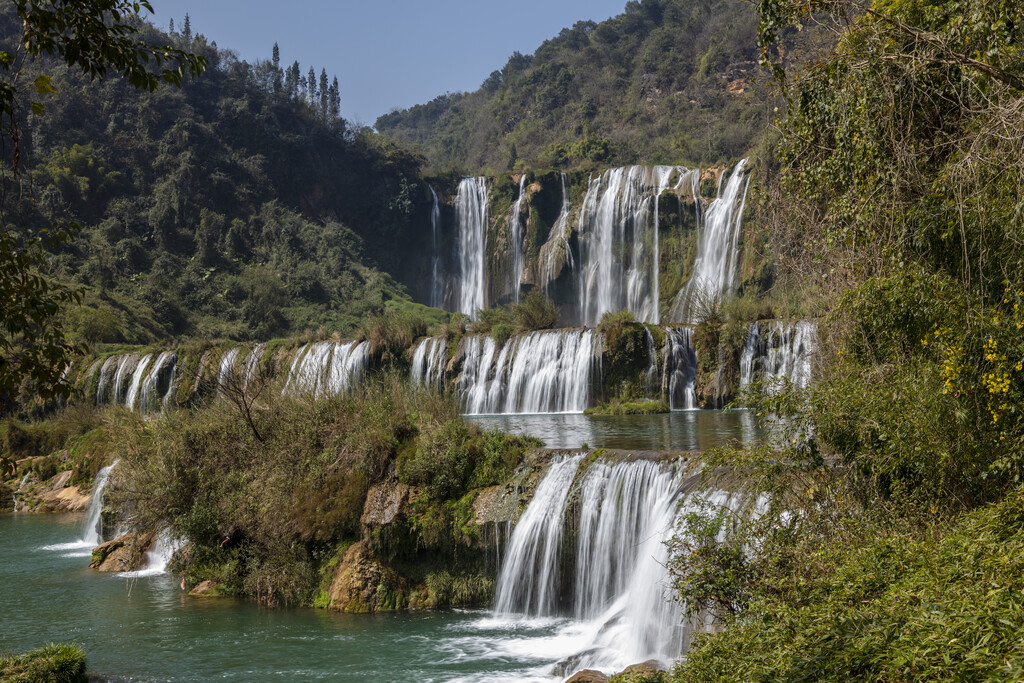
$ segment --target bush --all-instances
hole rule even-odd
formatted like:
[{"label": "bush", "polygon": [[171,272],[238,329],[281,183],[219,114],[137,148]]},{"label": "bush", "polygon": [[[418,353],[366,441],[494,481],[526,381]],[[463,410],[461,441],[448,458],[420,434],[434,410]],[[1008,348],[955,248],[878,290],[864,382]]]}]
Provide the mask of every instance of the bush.
[{"label": "bush", "polygon": [[51,644],[19,655],[0,656],[0,680],[12,683],[85,683],[88,679],[86,672],[86,657],[84,652],[78,645],[66,645]]}]

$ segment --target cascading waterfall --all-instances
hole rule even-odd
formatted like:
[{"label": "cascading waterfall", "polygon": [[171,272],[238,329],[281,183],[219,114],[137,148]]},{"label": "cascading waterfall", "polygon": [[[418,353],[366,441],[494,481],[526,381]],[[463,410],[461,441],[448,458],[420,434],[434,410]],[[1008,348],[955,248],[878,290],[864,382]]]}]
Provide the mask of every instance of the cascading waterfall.
[{"label": "cascading waterfall", "polygon": [[447,341],[442,337],[430,337],[422,340],[418,343],[413,354],[411,373],[411,379],[413,383],[429,387],[443,387],[445,372],[445,361],[447,346]]},{"label": "cascading waterfall", "polygon": [[645,373],[645,389],[649,396],[657,390],[657,373],[658,365],[656,344],[653,335],[648,327],[644,327],[648,358],[648,367]]},{"label": "cascading waterfall", "polygon": [[496,346],[492,337],[468,336],[461,341],[460,355],[464,355],[463,370],[459,383],[465,414],[515,414],[581,412],[589,407],[591,372],[598,360],[599,336],[593,331],[567,329],[537,332],[509,337],[495,358]]},{"label": "cascading waterfall", "polygon": [[550,293],[550,286],[561,274],[564,266],[568,266],[570,273],[575,272],[575,263],[569,241],[567,228],[570,209],[570,203],[568,191],[567,175],[563,172],[560,177],[562,201],[559,215],[539,253],[539,260],[541,264],[541,280],[546,292]]},{"label": "cascading waterfall", "polygon": [[126,399],[126,382],[131,382],[131,371],[138,362],[139,356],[135,354],[128,354],[120,357],[114,378],[113,393],[111,403],[115,405],[120,404]]},{"label": "cascading waterfall", "polygon": [[137,404],[140,412],[148,412],[156,409],[160,404],[158,396],[161,374],[166,372],[166,368],[170,366],[170,376],[168,380],[168,388],[164,395],[170,394],[173,383],[174,368],[177,360],[175,352],[165,351],[160,354],[152,365],[150,370],[143,381],[138,394]]},{"label": "cascading waterfall", "polygon": [[521,215],[521,208],[525,193],[526,174],[524,172],[520,177],[518,197],[512,208],[509,222],[509,226],[512,244],[512,257],[511,280],[513,301],[518,303],[520,298],[520,286],[522,278],[523,264],[523,246],[524,228]]},{"label": "cascading waterfall", "polygon": [[362,377],[369,362],[370,354],[368,342],[346,341],[348,342],[322,342],[305,345],[295,354],[282,394],[306,394],[318,397],[330,396],[350,391]]},{"label": "cascading waterfall", "polygon": [[[670,166],[635,166],[613,169],[591,179],[581,212],[579,224],[581,255],[581,274],[580,318],[585,324],[595,325],[605,313],[628,309],[642,322],[659,323],[658,262],[658,212],[660,197],[665,190],[684,187],[683,179],[697,172],[682,167]],[[677,173],[681,177],[673,187],[670,181]]]},{"label": "cascading waterfall", "polygon": [[672,308],[671,317],[673,321],[695,324],[701,321],[708,308],[716,306],[726,294],[730,293],[735,282],[738,264],[739,238],[749,179],[744,173],[746,163],[745,159],[738,162],[724,187],[720,178],[718,197],[704,210],[693,274],[688,283],[678,294]]},{"label": "cascading waterfall", "polygon": [[244,386],[246,387],[258,377],[260,370],[260,365],[265,349],[265,344],[259,343],[254,346],[247,358],[243,369],[243,373]]},{"label": "cascading waterfall", "polygon": [[105,491],[109,480],[110,473],[119,461],[115,460],[112,464],[99,470],[94,480],[94,484],[86,517],[81,543],[91,548],[102,543],[102,521],[101,516]]},{"label": "cascading waterfall", "polygon": [[786,380],[797,388],[805,388],[811,380],[812,360],[816,346],[817,326],[813,321],[801,321],[794,323],[785,323],[781,321],[752,322],[741,356],[740,365],[740,386],[745,387],[757,380],[763,381],[765,392],[774,393],[780,390]]},{"label": "cascading waterfall", "polygon": [[174,555],[184,545],[181,541],[171,536],[169,530],[165,529],[158,533],[145,553],[145,562],[142,569],[118,573],[117,576],[123,578],[140,578],[159,575],[166,573],[167,567]]},{"label": "cascading waterfall", "polygon": [[152,354],[147,354],[140,359],[132,374],[132,378],[130,382],[125,400],[125,406],[130,410],[134,411],[141,384],[146,374],[146,370],[153,359]]},{"label": "cascading waterfall", "polygon": [[557,559],[564,526],[564,514],[570,488],[582,458],[581,453],[553,463],[538,486],[529,505],[516,525],[506,547],[496,587],[495,610],[498,614],[522,613],[544,616],[552,614],[557,606],[559,572]]},{"label": "cascading waterfall", "polygon": [[[564,628],[581,650],[570,658],[572,671],[587,668],[619,671],[626,665],[653,658],[667,664],[679,656],[687,645],[688,632],[679,602],[674,600],[668,569],[668,542],[680,515],[696,509],[705,499],[713,506],[731,506],[734,496],[721,490],[706,498],[684,494],[682,484],[686,474],[670,465],[646,460],[593,463],[574,488],[581,456],[577,455],[552,463],[506,545],[496,589],[495,612],[500,615],[518,614],[527,617],[566,615],[574,617],[575,623]],[[566,504],[572,495],[579,501],[572,506]],[[574,565],[566,566],[566,558],[574,557]],[[567,530],[575,523],[575,535]]]},{"label": "cascading waterfall", "polygon": [[695,385],[697,366],[696,352],[692,339],[693,329],[686,327],[663,327],[666,337],[662,391],[668,396],[670,407],[674,409],[692,410],[697,408]]},{"label": "cascading waterfall", "polygon": [[228,382],[232,380],[235,375],[235,364],[240,352],[240,347],[235,347],[225,352],[221,358],[218,370],[217,384],[218,392],[222,391],[228,386]]},{"label": "cascading waterfall", "polygon": [[443,308],[443,294],[444,290],[440,278],[440,242],[441,216],[437,194],[431,186],[432,204],[430,218],[432,233],[432,243],[433,249],[430,306],[437,308]]},{"label": "cascading waterfall", "polygon": [[487,218],[488,214],[487,179],[483,177],[469,177],[462,180],[459,185],[455,201],[455,212],[458,228],[458,261],[459,266],[457,311],[465,314],[475,319],[478,311],[486,307],[486,275],[485,271]]}]

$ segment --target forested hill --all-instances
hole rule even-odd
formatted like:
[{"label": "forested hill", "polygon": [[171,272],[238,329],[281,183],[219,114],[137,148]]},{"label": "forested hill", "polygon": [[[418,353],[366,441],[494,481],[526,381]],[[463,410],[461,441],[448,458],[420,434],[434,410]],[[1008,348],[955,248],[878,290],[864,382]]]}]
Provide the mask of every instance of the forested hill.
[{"label": "forested hill", "polygon": [[533,55],[514,54],[500,71],[494,71],[476,92],[443,95],[428,103],[382,116],[376,120],[377,131],[418,147],[435,167],[491,171],[636,163],[676,163],[705,164],[733,159],[747,152],[770,118],[765,73],[757,67],[757,16],[753,5],[739,0],[646,0],[628,2],[623,14],[600,23],[582,20],[541,45]]},{"label": "forested hill", "polygon": [[[80,223],[83,232],[52,261],[51,272],[57,279],[86,286],[85,308],[69,312],[71,331],[93,342],[141,342],[173,336],[261,338],[319,327],[347,334],[368,313],[392,298],[405,299],[404,289],[387,273],[402,272],[402,254],[394,245],[414,246],[405,235],[413,215],[426,216],[426,189],[419,181],[419,160],[367,131],[352,131],[338,115],[338,91],[325,72],[268,60],[251,65],[189,30],[163,35],[146,26],[142,39],[163,44],[170,42],[209,58],[208,71],[179,90],[168,85],[151,93],[134,89],[118,77],[95,83],[54,60],[27,64],[25,78],[49,72],[57,92],[38,97],[46,112],[27,117],[35,212],[28,222],[39,227],[62,218]],[[18,33],[12,4],[0,8],[0,27],[5,42]]]}]

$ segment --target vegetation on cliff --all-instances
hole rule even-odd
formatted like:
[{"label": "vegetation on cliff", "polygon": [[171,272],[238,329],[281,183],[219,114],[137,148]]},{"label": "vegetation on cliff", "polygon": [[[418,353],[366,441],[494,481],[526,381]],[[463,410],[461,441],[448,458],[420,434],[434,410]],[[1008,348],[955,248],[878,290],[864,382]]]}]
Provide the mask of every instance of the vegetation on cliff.
[{"label": "vegetation on cliff", "polygon": [[21,654],[9,655],[0,655],[0,680],[9,683],[85,683],[88,679],[86,672],[86,655],[79,646],[50,644]]}]

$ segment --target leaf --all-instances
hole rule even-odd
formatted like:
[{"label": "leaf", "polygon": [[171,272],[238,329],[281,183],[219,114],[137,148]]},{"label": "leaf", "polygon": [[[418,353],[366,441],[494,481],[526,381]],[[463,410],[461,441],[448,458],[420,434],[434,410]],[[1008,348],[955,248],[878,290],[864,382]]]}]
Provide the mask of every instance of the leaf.
[{"label": "leaf", "polygon": [[51,84],[50,76],[44,74],[35,79],[34,84],[37,92],[40,94],[56,93],[57,89]]},{"label": "leaf", "polygon": [[42,115],[45,110],[44,106],[41,103],[35,102],[32,105],[32,110],[33,114],[37,115]]}]

